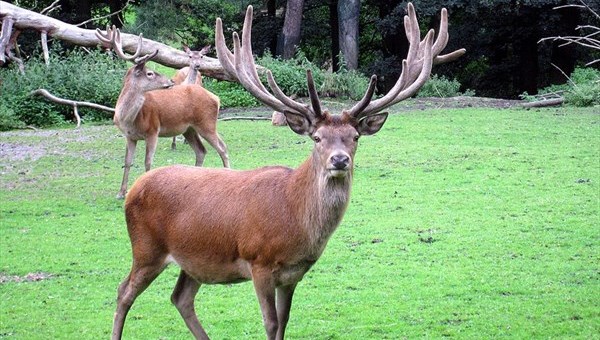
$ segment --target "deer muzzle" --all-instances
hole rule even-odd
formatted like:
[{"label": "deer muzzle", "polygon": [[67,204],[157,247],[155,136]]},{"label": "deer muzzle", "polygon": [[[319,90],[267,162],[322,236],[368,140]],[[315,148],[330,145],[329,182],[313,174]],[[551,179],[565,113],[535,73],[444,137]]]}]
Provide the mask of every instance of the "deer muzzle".
[{"label": "deer muzzle", "polygon": [[329,158],[329,162],[328,171],[332,177],[341,177],[345,176],[351,167],[351,159],[349,155],[345,153],[338,153],[333,155]]}]

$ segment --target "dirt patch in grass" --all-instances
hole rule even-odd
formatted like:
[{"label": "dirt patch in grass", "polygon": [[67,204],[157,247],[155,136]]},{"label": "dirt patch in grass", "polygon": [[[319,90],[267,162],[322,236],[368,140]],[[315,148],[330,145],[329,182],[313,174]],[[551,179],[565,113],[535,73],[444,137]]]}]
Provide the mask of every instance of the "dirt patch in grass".
[{"label": "dirt patch in grass", "polygon": [[3,284],[13,282],[17,283],[26,282],[36,282],[49,279],[55,276],[49,273],[40,272],[34,273],[29,273],[23,276],[11,275],[4,273],[0,272],[0,284]]},{"label": "dirt patch in grass", "polygon": [[[520,100],[514,100],[491,98],[458,96],[460,97],[440,98],[433,97],[423,98],[413,98],[397,104],[389,111],[394,112],[403,112],[428,109],[461,108],[481,107],[502,109],[509,108],[518,107],[524,102]],[[231,117],[243,117],[248,116],[270,118],[273,110],[267,107],[262,106],[251,108],[225,108],[220,111],[220,118]],[[340,109],[348,108],[355,104],[355,101],[347,100],[341,100],[333,98],[322,98],[322,106],[337,113]],[[297,99],[304,103],[309,103],[308,97]]]}]

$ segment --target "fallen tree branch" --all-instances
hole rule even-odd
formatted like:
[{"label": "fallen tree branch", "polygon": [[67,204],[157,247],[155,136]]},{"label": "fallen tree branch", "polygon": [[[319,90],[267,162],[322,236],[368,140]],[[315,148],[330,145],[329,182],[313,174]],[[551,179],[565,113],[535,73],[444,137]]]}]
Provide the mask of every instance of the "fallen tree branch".
[{"label": "fallen tree branch", "polygon": [[[79,46],[90,47],[103,46],[95,34],[95,30],[81,28],[61,21],[8,3],[0,0],[0,19],[2,23],[2,35],[0,39],[0,67],[6,62],[7,57],[11,60],[15,60],[10,51],[15,46],[15,42],[10,42],[11,31],[35,30],[39,32],[46,32],[49,37],[65,41]],[[185,52],[155,41],[143,38],[142,54],[149,54],[158,49],[158,55],[152,60],[167,67],[182,68],[189,65],[189,57]],[[226,73],[216,58],[204,57],[200,70],[203,75],[220,80],[236,81],[230,75]],[[123,51],[134,54],[140,37],[131,34],[121,33]]]},{"label": "fallen tree branch", "polygon": [[66,99],[60,98],[53,95],[48,91],[44,89],[38,89],[30,93],[31,96],[39,95],[44,97],[53,102],[64,105],[69,105],[73,107],[75,117],[77,123],[76,127],[79,128],[81,124],[81,119],[78,110],[78,106],[88,107],[105,111],[114,113],[116,109],[99,104],[88,102],[81,101],[77,101]]},{"label": "fallen tree branch", "polygon": [[241,120],[249,120],[253,121],[266,120],[271,120],[271,118],[267,117],[262,117],[258,116],[254,117],[236,116],[232,117],[228,117],[220,118],[218,120],[222,121]]},{"label": "fallen tree branch", "polygon": [[544,107],[562,105],[564,102],[564,98],[560,97],[560,98],[547,99],[543,100],[525,103],[522,104],[522,107],[527,108],[540,107]]}]

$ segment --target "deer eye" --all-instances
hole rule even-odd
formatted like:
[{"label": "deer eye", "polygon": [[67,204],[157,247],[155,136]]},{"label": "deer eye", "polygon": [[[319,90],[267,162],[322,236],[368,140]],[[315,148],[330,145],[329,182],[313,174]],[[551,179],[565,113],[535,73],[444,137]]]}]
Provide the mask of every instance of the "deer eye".
[{"label": "deer eye", "polygon": [[319,143],[321,140],[321,138],[317,136],[312,136],[312,138],[315,143]]},{"label": "deer eye", "polygon": [[149,78],[153,78],[155,74],[154,72],[150,71],[149,70],[146,74],[147,77]]},{"label": "deer eye", "polygon": [[356,143],[360,138],[360,135],[357,135],[353,137],[353,139]]}]

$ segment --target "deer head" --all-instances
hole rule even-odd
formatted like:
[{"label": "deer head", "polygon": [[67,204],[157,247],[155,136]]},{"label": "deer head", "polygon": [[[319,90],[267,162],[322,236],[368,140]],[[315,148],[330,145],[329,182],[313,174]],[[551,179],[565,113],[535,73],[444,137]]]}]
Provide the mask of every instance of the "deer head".
[{"label": "deer head", "polygon": [[375,134],[385,122],[388,114],[381,111],[414,95],[428,79],[433,65],[451,61],[464,54],[465,50],[461,49],[445,55],[439,55],[448,42],[448,19],[446,9],[442,9],[440,27],[437,39],[434,39],[434,30],[430,30],[422,41],[413,4],[408,3],[408,14],[405,18],[404,25],[410,45],[407,57],[402,63],[402,72],[398,80],[391,90],[381,98],[373,100],[377,77],[373,75],[363,98],[353,106],[336,115],[322,109],[311,72],[307,70],[307,82],[310,106],[296,101],[285,95],[277,84],[270,70],[266,70],[266,78],[271,91],[267,90],[260,80],[252,52],[251,41],[251,30],[253,15],[253,6],[248,6],[244,22],[241,41],[237,33],[233,33],[233,53],[227,48],[223,33],[222,21],[219,17],[216,22],[216,49],[218,58],[226,72],[236,79],[261,102],[279,112],[283,112],[291,129],[298,134],[310,136],[315,142],[314,154],[319,155],[330,174],[335,177],[343,176],[352,166],[351,162],[359,136]]},{"label": "deer head", "polygon": [[106,34],[96,28],[96,36],[104,45],[114,50],[118,57],[124,60],[133,62],[135,65],[128,70],[125,77],[124,88],[135,89],[141,93],[153,90],[160,89],[169,88],[173,86],[173,82],[168,78],[146,67],[146,63],[158,54],[158,50],[140,57],[143,39],[140,33],[139,40],[135,53],[127,56],[123,50],[120,31],[113,24],[112,28],[106,26]]}]

